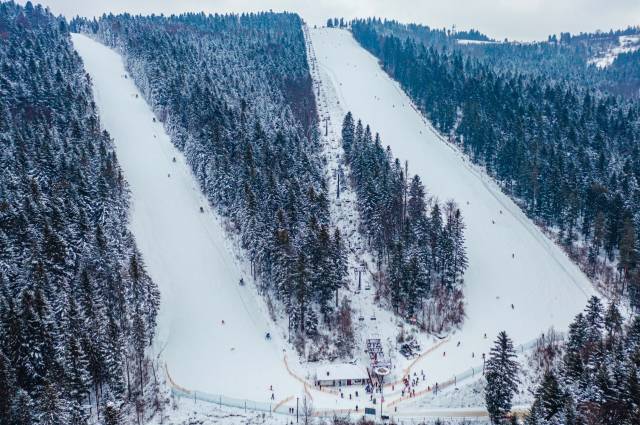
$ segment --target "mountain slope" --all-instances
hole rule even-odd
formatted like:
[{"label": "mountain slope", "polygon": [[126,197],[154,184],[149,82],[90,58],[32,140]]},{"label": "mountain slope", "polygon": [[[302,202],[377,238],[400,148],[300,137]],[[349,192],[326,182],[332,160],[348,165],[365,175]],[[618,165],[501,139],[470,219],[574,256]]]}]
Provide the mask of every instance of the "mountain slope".
[{"label": "mountain slope", "polygon": [[[284,367],[278,341],[265,341],[265,332],[272,332],[265,305],[250,282],[250,277],[243,274],[249,265],[238,263],[225,236],[222,220],[209,208],[184,157],[172,144],[163,129],[162,123],[154,121],[154,115],[125,71],[121,57],[114,51],[83,35],[74,34],[73,42],[94,82],[94,93],[103,124],[111,133],[126,177],[130,184],[133,199],[132,230],[143,254],[150,274],[158,284],[162,295],[157,344],[173,380],[182,387],[267,402],[270,398],[269,386],[273,385],[277,397],[298,393],[300,384],[288,375]],[[238,283],[241,277],[249,284],[243,286]]]},{"label": "mountain slope", "polygon": [[431,385],[479,363],[481,352],[487,352],[490,342],[497,332],[503,329],[519,343],[528,342],[551,325],[564,329],[594,291],[588,280],[557,246],[542,234],[487,176],[466,161],[460,153],[438,137],[420,114],[413,109],[409,99],[378,65],[377,60],[358,45],[349,32],[336,29],[309,30],[324,84],[335,94],[328,99],[331,123],[337,135],[345,112],[350,111],[379,130],[383,141],[391,146],[395,155],[409,162],[409,171],[419,175],[430,193],[443,201],[453,198],[460,204],[468,227],[466,233],[469,267],[465,275],[466,320],[461,330],[437,350],[422,359],[413,369],[424,369]]}]

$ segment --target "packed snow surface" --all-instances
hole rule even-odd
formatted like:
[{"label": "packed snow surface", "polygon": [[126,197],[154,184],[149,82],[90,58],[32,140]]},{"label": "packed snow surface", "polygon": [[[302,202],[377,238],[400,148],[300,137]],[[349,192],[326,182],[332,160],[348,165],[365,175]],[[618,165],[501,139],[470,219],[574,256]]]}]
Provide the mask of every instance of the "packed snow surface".
[{"label": "packed snow surface", "polygon": [[422,357],[412,368],[412,372],[424,370],[430,385],[449,379],[454,375],[482,363],[482,353],[487,353],[498,332],[504,330],[519,344],[531,341],[551,326],[564,330],[575,315],[584,308],[588,297],[595,293],[588,279],[570,260],[562,250],[546,237],[482,170],[469,163],[462,153],[438,136],[400,88],[380,67],[376,58],[363,49],[345,29],[310,29],[311,38],[319,66],[323,86],[328,87],[335,97],[329,96],[329,114],[332,126],[338,133],[344,114],[348,111],[372,126],[372,131],[379,132],[385,145],[390,145],[395,156],[409,161],[409,174],[418,174],[431,194],[442,202],[453,198],[461,208],[466,225],[466,243],[470,265],[465,276],[466,318],[462,328],[436,350]]},{"label": "packed snow surface", "polygon": [[618,36],[618,45],[612,47],[608,50],[589,60],[588,63],[593,64],[598,68],[603,69],[613,64],[613,63],[618,56],[623,53],[630,53],[640,49],[640,36],[633,35]]},{"label": "packed snow surface", "polygon": [[[102,124],[114,139],[117,155],[132,194],[131,228],[150,275],[159,286],[162,298],[156,349],[165,361],[170,375],[177,384],[188,389],[265,402],[271,401],[272,387],[275,401],[300,392],[301,384],[288,374],[284,366],[281,345],[272,329],[265,305],[257,294],[241,263],[233,254],[220,219],[209,207],[181,153],[177,151],[130,78],[118,53],[83,35],[73,34],[73,42],[93,81],[93,88]],[[264,338],[268,331],[275,337],[270,340]],[[238,285],[241,277],[248,283],[243,286]]]},{"label": "packed snow surface", "polygon": [[[174,382],[183,388],[251,400],[295,405],[295,397],[302,394],[302,380],[310,381],[316,365],[301,365],[282,337],[282,328],[273,324],[261,297],[246,274],[247,265],[239,256],[220,219],[209,207],[181,153],[176,150],[127,73],[119,54],[83,35],[73,35],[74,44],[92,78],[102,124],[114,139],[118,157],[132,193],[131,227],[151,277],[158,283],[162,296],[156,351],[161,355]],[[409,373],[424,371],[427,377],[420,385],[434,385],[479,364],[498,331],[505,329],[517,344],[530,341],[552,325],[563,330],[594,292],[588,280],[555,244],[545,237],[482,171],[470,164],[460,152],[439,137],[416,110],[401,89],[380,68],[375,58],[361,48],[347,31],[335,29],[310,30],[312,46],[320,66],[318,86],[320,114],[330,117],[328,141],[335,142],[344,115],[348,109],[378,132],[400,160],[409,160],[409,172],[419,174],[432,194],[442,201],[454,198],[461,207],[467,225],[466,236],[470,266],[465,276],[466,320],[461,330],[444,340],[423,336],[420,343],[425,353],[408,369]],[[364,408],[368,397],[362,393],[351,401],[351,388],[343,399],[337,391],[306,389],[316,408]],[[396,321],[379,310],[364,290],[357,299],[357,310],[376,317],[375,332],[391,344],[398,329]],[[349,194],[331,208],[335,220],[344,221],[355,215],[348,207],[354,203]],[[392,403],[401,397],[399,385],[385,389],[386,403]],[[399,355],[394,357],[396,378],[411,364]],[[430,413],[428,404],[407,407],[407,412]],[[373,331],[359,321],[360,336]],[[288,371],[283,360],[285,350],[288,354]],[[242,276],[247,285],[237,284]],[[327,155],[337,154],[328,148]],[[272,340],[264,339],[268,331]]]}]

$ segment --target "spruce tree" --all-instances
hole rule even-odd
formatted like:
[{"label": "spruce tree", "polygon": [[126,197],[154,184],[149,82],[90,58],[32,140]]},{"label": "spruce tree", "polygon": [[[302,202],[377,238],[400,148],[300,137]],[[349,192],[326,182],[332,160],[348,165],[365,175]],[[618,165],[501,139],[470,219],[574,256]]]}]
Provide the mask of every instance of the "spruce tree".
[{"label": "spruce tree", "polygon": [[497,424],[504,423],[511,410],[511,404],[513,396],[517,392],[520,381],[518,376],[519,370],[519,366],[516,360],[516,354],[514,350],[513,343],[503,330],[498,336],[491,349],[486,364],[486,370],[485,401],[492,423]]}]

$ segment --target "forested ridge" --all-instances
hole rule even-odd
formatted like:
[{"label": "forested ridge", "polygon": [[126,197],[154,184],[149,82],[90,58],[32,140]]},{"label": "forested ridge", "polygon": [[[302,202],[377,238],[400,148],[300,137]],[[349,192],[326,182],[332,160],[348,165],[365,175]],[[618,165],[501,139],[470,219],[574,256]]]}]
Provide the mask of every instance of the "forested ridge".
[{"label": "forested ridge", "polygon": [[380,281],[382,288],[381,294],[396,313],[407,319],[419,322],[429,332],[441,333],[461,324],[464,317],[463,276],[468,265],[464,240],[464,225],[459,207],[451,200],[441,207],[438,201],[430,198],[419,176],[409,178],[407,164],[403,165],[398,158],[393,157],[390,147],[384,148],[378,133],[373,136],[369,126],[364,126],[359,119],[356,124],[350,111],[344,118],[341,137],[346,159],[351,171],[351,180],[358,198],[357,206],[361,219],[362,232],[366,237],[377,262],[378,270],[383,271]]},{"label": "forested ridge", "polygon": [[72,45],[66,21],[29,2],[23,7],[11,2],[1,2],[0,7],[0,191],[0,424],[86,424],[90,413],[102,415],[107,401],[112,412],[141,397],[148,375],[145,350],[154,335],[159,299],[157,288],[145,272],[143,261],[127,228],[129,196],[109,135],[101,130],[89,79]]},{"label": "forested ridge", "polygon": [[[638,38],[636,45],[640,40],[640,26],[630,26],[623,30],[603,32],[572,34],[568,32],[550,35],[547,40],[527,42],[495,40],[475,29],[463,30],[430,27],[426,25],[410,23],[406,24],[393,20],[382,20],[378,18],[365,20],[382,36],[392,35],[403,41],[409,38],[420,44],[440,50],[455,51],[460,52],[464,57],[474,58],[490,67],[495,72],[501,74],[515,73],[541,77],[550,81],[568,81],[572,84],[599,92],[613,94],[637,99],[640,94],[640,62],[634,60],[640,54],[639,50],[619,53],[607,66],[602,68],[595,65],[596,61],[614,48],[619,48],[623,37]],[[346,28],[351,23],[343,20],[342,25]]]},{"label": "forested ridge", "polygon": [[[320,158],[315,105],[307,62],[301,19],[297,15],[285,13],[260,13],[243,15],[220,15],[188,14],[170,17],[104,16],[98,21],[75,20],[71,24],[75,29],[84,30],[123,53],[127,67],[152,108],[165,126],[175,145],[182,150],[208,199],[228,221],[234,233],[238,234],[262,293],[277,306],[282,304],[292,334],[302,343],[323,334],[341,341],[345,336],[331,333],[339,318],[336,291],[345,284],[347,272],[345,243],[338,230],[330,227],[327,195]],[[335,350],[344,354],[349,344],[340,344]]]},{"label": "forested ridge", "polygon": [[603,283],[603,290],[610,294],[628,296],[635,308],[640,307],[640,278],[637,243],[640,226],[640,147],[640,109],[638,103],[576,86],[566,81],[556,81],[534,74],[503,72],[458,50],[442,49],[416,42],[414,38],[401,39],[388,29],[383,33],[377,20],[352,21],[353,36],[380,60],[384,69],[395,78],[437,129],[464,150],[474,162],[481,164],[520,205],[531,218],[556,234],[559,241],[588,274]]}]

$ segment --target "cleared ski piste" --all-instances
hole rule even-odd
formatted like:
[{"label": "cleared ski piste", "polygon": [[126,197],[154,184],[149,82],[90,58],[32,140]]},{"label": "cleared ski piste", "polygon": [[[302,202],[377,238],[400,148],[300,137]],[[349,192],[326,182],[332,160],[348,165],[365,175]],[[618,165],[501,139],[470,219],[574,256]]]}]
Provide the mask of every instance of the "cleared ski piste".
[{"label": "cleared ski piste", "polygon": [[[160,353],[174,382],[187,389],[271,403],[269,387],[273,384],[276,402],[292,397],[289,406],[303,393],[302,383],[290,375],[283,363],[284,349],[294,371],[301,368],[289,346],[281,338],[280,329],[271,322],[263,299],[257,294],[246,273],[247,265],[234,255],[235,249],[225,234],[221,219],[210,209],[181,153],[175,149],[160,122],[153,122],[154,115],[125,71],[120,54],[85,36],[73,34],[73,42],[91,77],[102,124],[114,139],[118,158],[132,193],[131,227],[151,276],[160,287],[162,298],[155,352]],[[499,330],[505,329],[517,344],[532,340],[551,325],[563,330],[594,292],[587,279],[556,245],[545,237],[497,187],[453,148],[438,138],[410,105],[410,101],[378,65],[376,59],[360,47],[346,30],[326,29],[309,31],[320,64],[323,89],[327,92],[333,132],[338,134],[344,113],[349,109],[381,135],[401,160],[409,159],[409,172],[419,174],[430,192],[441,200],[456,199],[462,209],[467,227],[466,235],[470,267],[466,274],[467,316],[463,328],[415,364],[410,371],[426,371],[428,384],[444,381],[478,364]],[[327,393],[311,390],[315,408],[351,408],[357,402],[362,410],[367,399],[348,401]],[[379,326],[382,338],[393,336],[391,323]],[[428,407],[407,406],[406,411],[429,415]],[[398,356],[397,373],[409,365]],[[397,386],[387,401],[392,402],[399,397]],[[269,342],[263,337],[267,331],[275,338]],[[248,285],[237,285],[242,276]],[[423,351],[431,348],[423,342]]]},{"label": "cleared ski piste", "polygon": [[[273,385],[275,403],[289,396],[301,394],[302,384],[289,375],[283,364],[283,345],[273,328],[264,303],[243,271],[248,269],[234,256],[219,217],[210,209],[181,153],[172,145],[160,122],[153,122],[154,115],[125,70],[121,55],[84,35],[72,34],[73,43],[93,81],[93,89],[102,125],[114,139],[117,155],[132,195],[130,225],[150,275],[159,286],[162,297],[155,352],[160,353],[173,380],[179,385],[188,389],[268,403],[272,402],[269,387]],[[272,332],[273,340],[265,341],[265,332]],[[238,284],[241,277],[248,283],[243,287]]]},{"label": "cleared ski piste", "polygon": [[466,226],[466,242],[470,266],[465,275],[466,318],[462,328],[436,350],[422,358],[411,368],[411,372],[424,370],[429,385],[447,380],[473,366],[482,365],[482,352],[487,353],[498,332],[504,329],[517,345],[531,341],[552,326],[564,331],[575,315],[585,307],[587,298],[596,293],[588,279],[569,259],[566,254],[542,233],[508,197],[502,193],[495,183],[478,168],[469,163],[459,151],[438,137],[397,84],[379,66],[377,59],[359,45],[345,29],[309,29],[319,66],[322,89],[328,92],[328,111],[335,134],[339,134],[344,113],[351,111],[355,118],[371,125],[373,132],[379,132],[384,145],[390,145],[396,158],[409,161],[409,173],[419,175],[429,192],[441,201],[455,199],[462,211]]}]

